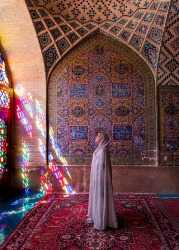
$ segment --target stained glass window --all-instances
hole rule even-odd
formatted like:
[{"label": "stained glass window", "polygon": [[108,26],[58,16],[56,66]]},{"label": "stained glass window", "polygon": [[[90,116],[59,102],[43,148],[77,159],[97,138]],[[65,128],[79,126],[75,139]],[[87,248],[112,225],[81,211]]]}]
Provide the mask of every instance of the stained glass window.
[{"label": "stained glass window", "polygon": [[8,147],[7,142],[7,119],[5,118],[0,118],[0,174],[1,174],[7,171],[7,145]]},{"label": "stained glass window", "polygon": [[0,51],[0,84],[4,85],[8,87],[9,87],[8,73],[6,69],[5,63],[2,56],[2,54]]},{"label": "stained glass window", "polygon": [[0,89],[0,107],[6,108],[10,108],[10,92],[6,90],[2,89]]}]

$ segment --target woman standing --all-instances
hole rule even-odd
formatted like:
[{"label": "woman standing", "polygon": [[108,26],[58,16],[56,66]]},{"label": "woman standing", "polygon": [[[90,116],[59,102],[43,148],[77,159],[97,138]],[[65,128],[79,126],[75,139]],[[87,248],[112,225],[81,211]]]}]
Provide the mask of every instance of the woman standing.
[{"label": "woman standing", "polygon": [[88,222],[94,223],[94,228],[101,230],[105,230],[108,226],[110,227],[117,228],[118,226],[114,204],[113,196],[112,181],[112,172],[110,159],[109,144],[109,140],[108,136],[105,132],[101,132],[96,135],[95,142],[99,145],[94,152],[93,155],[91,167],[90,182],[89,202],[88,209]]}]

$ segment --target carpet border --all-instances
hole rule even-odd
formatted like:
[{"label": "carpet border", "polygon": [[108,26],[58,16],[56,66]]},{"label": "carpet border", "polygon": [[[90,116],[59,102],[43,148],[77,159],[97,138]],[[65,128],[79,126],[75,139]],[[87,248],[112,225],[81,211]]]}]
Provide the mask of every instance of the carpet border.
[{"label": "carpet border", "polygon": [[[35,218],[35,214],[38,209],[42,210],[38,213],[39,218],[42,218],[46,212],[53,202],[55,198],[59,198],[62,197],[63,199],[66,198],[73,196],[75,198],[74,199],[78,197],[84,197],[89,195],[89,193],[78,193],[70,195],[57,192],[48,192],[50,193],[46,193],[43,197],[42,196],[36,204],[24,217],[17,226],[11,233],[4,241],[0,246],[0,250],[2,250],[9,249],[7,244],[13,242],[13,239],[17,239],[16,233],[18,237],[18,228],[19,228],[25,224],[25,221],[29,219],[29,217],[34,216],[35,220],[36,219],[34,223],[30,224],[29,223],[30,232],[24,237],[23,241],[19,243],[18,240],[16,242],[16,244],[19,244],[18,249],[20,249],[26,241],[28,237],[32,234],[33,230],[39,221],[38,218]],[[114,196],[118,196],[119,198],[124,199],[128,197],[128,199],[144,199],[151,210],[152,205],[151,201],[153,200],[158,208],[168,219],[177,230],[176,225],[175,226],[167,215],[169,211],[168,209],[164,211],[165,204],[164,203],[162,207],[155,201],[162,200],[156,193],[146,193],[120,192],[116,192],[115,191]],[[12,248],[11,246],[10,250],[17,250],[17,248],[18,247]],[[167,239],[164,237],[162,228],[160,228],[160,229],[165,240]],[[171,245],[170,244],[167,240],[167,244],[170,249]],[[157,224],[158,222],[157,218],[155,218],[157,220]],[[155,206],[154,204],[153,207]]]}]

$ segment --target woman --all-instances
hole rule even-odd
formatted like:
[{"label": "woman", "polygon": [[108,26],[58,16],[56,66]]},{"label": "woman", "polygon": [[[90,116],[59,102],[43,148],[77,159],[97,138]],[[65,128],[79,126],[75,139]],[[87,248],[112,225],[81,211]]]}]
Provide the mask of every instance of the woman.
[{"label": "woman", "polygon": [[93,155],[91,167],[90,182],[89,202],[88,209],[88,222],[94,223],[94,228],[101,230],[105,230],[108,226],[110,227],[117,228],[118,226],[114,205],[112,185],[112,172],[110,158],[110,154],[108,146],[109,146],[109,139],[107,133],[103,132],[98,133],[94,141],[99,145],[94,152]]}]

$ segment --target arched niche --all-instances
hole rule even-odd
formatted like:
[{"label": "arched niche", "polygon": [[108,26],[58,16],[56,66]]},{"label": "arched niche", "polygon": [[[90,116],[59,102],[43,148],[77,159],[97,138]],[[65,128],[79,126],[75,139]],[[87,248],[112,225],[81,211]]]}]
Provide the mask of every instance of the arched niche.
[{"label": "arched niche", "polygon": [[[140,56],[125,45],[102,34],[96,34],[71,51],[56,67],[53,71],[49,79],[48,88],[48,112],[49,126],[53,129],[55,138],[57,142],[58,151],[63,155],[68,165],[90,165],[92,153],[96,146],[94,143],[95,132],[102,128],[107,130],[110,140],[110,146],[112,165],[157,165],[156,138],[156,108],[155,83],[153,75],[150,68]],[[49,138],[48,153],[52,155],[55,160],[58,164],[63,164],[56,155]]]}]

